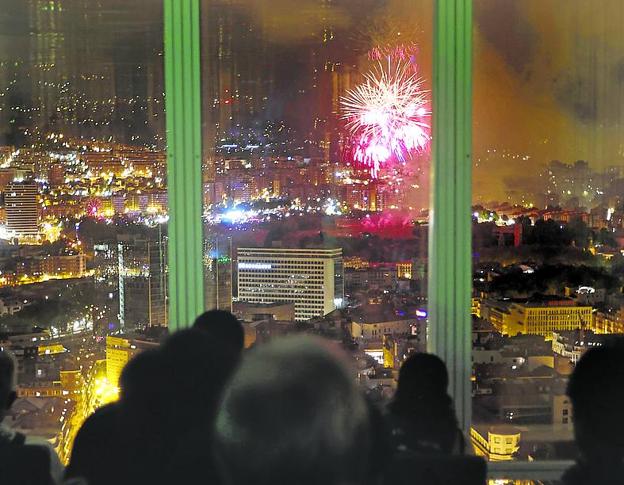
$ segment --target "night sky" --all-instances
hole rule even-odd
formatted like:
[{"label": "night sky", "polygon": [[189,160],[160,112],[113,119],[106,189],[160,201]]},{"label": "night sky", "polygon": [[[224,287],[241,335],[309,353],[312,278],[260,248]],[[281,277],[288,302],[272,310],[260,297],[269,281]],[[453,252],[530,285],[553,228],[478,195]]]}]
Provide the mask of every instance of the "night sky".
[{"label": "night sky", "polygon": [[[475,201],[504,200],[507,188],[532,184],[530,178],[554,158],[568,163],[585,158],[596,171],[624,163],[624,1],[615,0],[475,0],[474,61],[474,101]],[[293,79],[292,86],[303,81],[291,72],[308,62],[309,47],[329,25],[336,36],[335,49],[348,51],[337,55],[344,62],[361,65],[362,54],[370,43],[416,41],[420,47],[419,58],[423,76],[428,80],[431,75],[432,0],[339,0],[333,2],[317,0],[246,0],[217,2],[225,8],[234,8],[247,13],[255,32],[271,44],[285,61],[281,72]],[[99,19],[93,20],[88,29],[76,31],[92,49],[82,60],[86,65],[109,62],[133,64],[143,57],[157,55],[160,46],[158,42],[162,13],[160,0],[87,0],[101,6]],[[31,62],[37,55],[26,47],[34,29],[24,10],[30,0],[0,0],[0,62],[30,55]],[[80,25],[80,17],[71,21]]]}]

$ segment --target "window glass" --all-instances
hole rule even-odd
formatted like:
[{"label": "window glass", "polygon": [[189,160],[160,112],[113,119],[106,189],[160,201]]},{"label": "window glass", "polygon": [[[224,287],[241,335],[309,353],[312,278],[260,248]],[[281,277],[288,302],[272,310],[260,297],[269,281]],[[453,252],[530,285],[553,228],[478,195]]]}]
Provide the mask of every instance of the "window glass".
[{"label": "window glass", "polygon": [[65,462],[80,424],[96,407],[116,397],[119,373],[132,354],[155,343],[167,322],[167,261],[166,240],[167,201],[164,141],[163,69],[163,14],[160,0],[121,1],[117,0],[4,0],[0,14],[0,345],[13,351],[18,358],[18,399],[6,421],[20,431],[50,440]]},{"label": "window glass", "polygon": [[572,441],[574,417],[566,392],[567,379],[583,352],[602,344],[609,335],[623,333],[622,287],[624,210],[622,192],[624,172],[622,89],[624,38],[620,27],[624,6],[621,2],[605,0],[593,2],[546,2],[535,0],[474,0],[474,176],[473,191],[474,275],[473,314],[473,432],[485,437],[495,428],[515,445],[503,458],[494,456],[483,446],[477,450],[491,459],[536,460],[576,457]]},{"label": "window glass", "polygon": [[425,349],[427,263],[426,259],[430,161],[432,1],[306,0],[203,0],[202,7],[203,180],[204,190],[206,308],[231,308],[244,321],[248,347],[281,334],[305,330],[342,342],[357,362],[360,380],[382,401],[391,395],[395,384],[390,377],[410,352]]}]

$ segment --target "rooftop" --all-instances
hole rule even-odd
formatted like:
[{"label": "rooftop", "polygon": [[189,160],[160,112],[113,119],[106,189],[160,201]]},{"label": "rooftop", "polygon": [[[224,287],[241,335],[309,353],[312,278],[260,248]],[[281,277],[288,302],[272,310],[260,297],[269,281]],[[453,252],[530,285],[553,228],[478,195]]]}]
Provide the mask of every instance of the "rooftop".
[{"label": "rooftop", "polygon": [[392,305],[384,304],[377,305],[373,304],[366,304],[351,310],[350,315],[353,321],[359,323],[369,323],[367,324],[395,321],[416,319],[415,314],[410,316],[409,312],[401,311],[396,310]]}]

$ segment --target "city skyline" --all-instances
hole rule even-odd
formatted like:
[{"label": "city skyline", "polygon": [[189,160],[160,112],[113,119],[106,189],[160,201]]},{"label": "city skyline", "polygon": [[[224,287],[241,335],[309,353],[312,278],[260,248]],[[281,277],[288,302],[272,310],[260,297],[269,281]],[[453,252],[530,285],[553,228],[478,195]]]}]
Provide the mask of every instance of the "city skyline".
[{"label": "city skyline", "polygon": [[[584,159],[597,171],[622,163],[624,151],[618,139],[623,120],[620,105],[620,59],[624,57],[614,17],[607,14],[608,8],[591,8],[580,4],[563,15],[554,16],[536,1],[514,2],[475,1],[474,138],[475,201],[506,200],[511,187],[533,182],[516,174],[519,163],[539,172],[553,159],[570,163]],[[324,68],[337,69],[341,79],[364,72],[362,56],[376,41],[395,42],[394,35],[404,30],[418,46],[419,60],[426,83],[431,77],[432,2],[422,1],[410,8],[406,0],[395,0],[379,11],[380,25],[364,25],[350,7],[354,0],[328,4],[309,0],[301,16],[272,17],[263,2],[204,2],[203,40],[205,44],[204,129],[205,157],[210,157],[215,126],[233,135],[244,134],[258,138],[265,128],[262,123],[287,121],[287,127],[303,138],[333,110],[322,85],[333,82],[324,74],[318,80],[319,95],[299,93],[290,103],[282,81],[301,83],[300,75]],[[149,0],[122,6],[110,0],[89,4],[55,2],[14,2],[15,11],[23,11],[17,23],[8,16],[1,17],[2,77],[9,83],[19,74],[20,84],[1,100],[5,122],[10,105],[34,106],[58,99],[76,108],[86,101],[83,111],[72,109],[66,121],[68,133],[105,138],[111,134],[120,141],[163,146],[162,15],[160,3]],[[52,131],[55,121],[63,129],[62,120],[39,109],[34,113],[12,112],[17,124],[23,123],[22,129]],[[336,143],[331,123],[313,136],[315,143]],[[238,89],[243,100],[233,112],[227,105],[227,92]],[[247,36],[215,37],[221,24],[229,34],[247,25]],[[80,127],[80,134],[72,124],[88,118],[92,109],[102,118]],[[298,119],[303,106],[319,106],[319,115]],[[38,73],[36,67],[55,62],[55,68]],[[231,111],[234,132],[225,127]],[[271,93],[269,100],[258,102],[261,93]],[[3,121],[4,137],[13,137]],[[118,96],[117,102],[106,105],[111,96]],[[250,79],[261,80],[266,84],[249,84]],[[49,11],[55,4],[62,12]],[[61,84],[70,81],[69,92]],[[32,87],[23,86],[30,78]],[[79,37],[83,48],[76,48]],[[51,84],[44,89],[39,82]],[[30,125],[26,118],[36,117]],[[249,56],[256,49],[260,55]]]},{"label": "city skyline", "polygon": [[[330,339],[348,353],[360,387],[381,407],[392,398],[399,368],[412,353],[426,351],[434,308],[428,289],[433,271],[428,251],[444,241],[465,241],[465,292],[472,290],[471,311],[462,314],[472,350],[471,383],[465,386],[474,411],[469,435],[477,453],[495,461],[569,457],[554,444],[572,441],[573,427],[564,387],[571,370],[585,350],[624,332],[624,41],[617,0],[598,0],[602,9],[574,0],[564,10],[542,0],[474,0],[473,30],[472,170],[471,225],[461,234],[456,209],[449,210],[452,231],[432,240],[432,197],[451,199],[457,195],[434,189],[431,180],[433,114],[433,0],[201,0],[201,125],[179,118],[201,132],[201,191],[191,197],[182,183],[169,193],[165,134],[162,0],[5,0],[0,15],[0,343],[19,357],[18,407],[9,419],[33,433],[46,432],[64,461],[68,460],[76,432],[93,410],[119,397],[118,379],[125,364],[142,350],[157,347],[171,329],[193,324],[172,319],[177,306],[191,297],[176,285],[177,253],[194,249],[169,232],[172,203],[184,198],[197,218],[175,212],[182,229],[197,237],[198,308],[232,311],[241,322],[247,349],[290,333],[307,333]],[[443,270],[460,265],[456,259],[447,258]]]}]

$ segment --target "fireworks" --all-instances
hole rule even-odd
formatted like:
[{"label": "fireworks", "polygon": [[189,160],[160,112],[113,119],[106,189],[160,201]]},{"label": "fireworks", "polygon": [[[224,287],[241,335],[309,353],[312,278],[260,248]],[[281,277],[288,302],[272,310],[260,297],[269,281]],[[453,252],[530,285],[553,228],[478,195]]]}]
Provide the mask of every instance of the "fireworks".
[{"label": "fireworks", "polygon": [[369,168],[373,177],[377,177],[381,167],[393,159],[404,163],[409,155],[424,149],[429,141],[429,131],[427,103],[427,92],[422,89],[422,82],[415,72],[412,65],[408,63],[397,63],[393,70],[389,61],[387,69],[380,63],[376,69],[367,74],[363,83],[352,90],[342,99],[343,115],[353,140],[352,156],[355,161]]},{"label": "fireworks", "polygon": [[86,210],[87,216],[92,217],[96,217],[98,214],[101,208],[101,204],[100,200],[93,198],[88,200],[86,206]]},{"label": "fireworks", "polygon": [[391,59],[403,61],[412,61],[415,57],[418,51],[417,45],[414,43],[409,43],[407,44],[399,44],[390,46],[384,45],[376,46],[368,52],[368,59],[375,61],[381,61],[389,58]]}]

